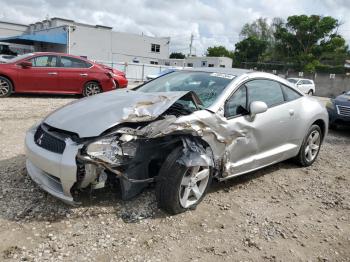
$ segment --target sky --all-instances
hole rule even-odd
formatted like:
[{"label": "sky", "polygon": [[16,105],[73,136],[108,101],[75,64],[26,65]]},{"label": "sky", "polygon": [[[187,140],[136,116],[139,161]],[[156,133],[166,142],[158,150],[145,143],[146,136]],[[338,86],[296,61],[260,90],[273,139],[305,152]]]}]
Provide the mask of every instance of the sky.
[{"label": "sky", "polygon": [[208,46],[222,45],[230,50],[234,50],[234,44],[240,40],[239,32],[245,23],[251,22],[260,17],[271,19],[277,16],[286,19],[289,15],[314,14],[325,16],[332,16],[342,22],[340,32],[350,44],[350,1],[344,0],[315,0],[311,1],[281,0],[147,0],[111,0],[107,1],[91,0],[78,0],[74,1],[58,0],[0,0],[0,20],[27,24],[43,20],[48,17],[60,17],[84,23],[111,26],[112,30],[139,34],[143,33],[150,36],[171,37],[170,51],[188,54],[191,34],[194,34],[193,51],[196,55],[204,55]]}]

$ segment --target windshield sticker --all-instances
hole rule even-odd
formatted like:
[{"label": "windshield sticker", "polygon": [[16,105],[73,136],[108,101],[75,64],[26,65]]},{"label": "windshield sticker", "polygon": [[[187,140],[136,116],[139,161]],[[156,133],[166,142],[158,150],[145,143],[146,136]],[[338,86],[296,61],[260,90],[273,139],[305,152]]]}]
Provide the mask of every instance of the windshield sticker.
[{"label": "windshield sticker", "polygon": [[230,79],[232,80],[235,76],[234,75],[219,73],[213,73],[209,75],[211,76],[223,78]]}]

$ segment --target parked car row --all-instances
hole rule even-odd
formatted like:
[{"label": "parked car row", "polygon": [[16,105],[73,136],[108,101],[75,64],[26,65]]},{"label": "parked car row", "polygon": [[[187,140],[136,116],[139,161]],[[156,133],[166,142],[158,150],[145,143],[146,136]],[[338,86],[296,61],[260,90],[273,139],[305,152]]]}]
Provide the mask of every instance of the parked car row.
[{"label": "parked car row", "polygon": [[44,93],[67,94],[81,94],[85,97],[119,88],[125,88],[128,83],[124,73],[117,70],[88,60],[80,57],[59,53],[29,53],[8,60],[6,63],[0,64],[0,97],[10,96],[13,93]]}]

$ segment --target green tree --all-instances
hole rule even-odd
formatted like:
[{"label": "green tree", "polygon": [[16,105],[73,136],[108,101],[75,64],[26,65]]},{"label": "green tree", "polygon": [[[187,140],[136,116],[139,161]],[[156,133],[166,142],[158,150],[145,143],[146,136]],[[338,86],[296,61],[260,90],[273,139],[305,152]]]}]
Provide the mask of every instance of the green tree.
[{"label": "green tree", "polygon": [[261,60],[261,58],[267,47],[267,41],[261,40],[256,37],[252,36],[245,39],[237,43],[236,42],[234,56],[236,65],[242,65],[243,62],[257,62]]},{"label": "green tree", "polygon": [[273,26],[268,23],[267,18],[261,18],[261,17],[251,23],[246,23],[242,28],[240,35],[244,38],[254,37],[260,40],[267,41],[272,41],[274,31]]},{"label": "green tree", "polygon": [[232,59],[233,54],[232,52],[228,50],[223,46],[216,46],[212,47],[208,47],[207,49],[207,53],[206,56],[211,57],[231,57]]},{"label": "green tree", "polygon": [[274,17],[270,23],[267,18],[260,17],[251,23],[246,23],[242,28],[242,29],[239,35],[245,39],[249,38],[256,39],[266,42],[266,48],[259,56],[261,61],[267,62],[279,60],[281,58],[275,49],[275,39],[274,35],[278,27],[280,27],[284,22],[282,18]]},{"label": "green tree", "polygon": [[185,55],[183,53],[179,52],[172,52],[169,57],[169,58],[176,59],[184,59],[185,57]]},{"label": "green tree", "polygon": [[279,25],[276,29],[274,35],[276,43],[275,44],[276,51],[280,54],[281,57],[285,57],[285,60],[294,64],[298,70],[304,70],[310,72],[315,72],[317,68],[321,64],[320,59],[330,58],[334,55],[337,54],[340,60],[347,56],[348,52],[348,48],[345,44],[345,40],[339,35],[336,33],[340,25],[338,20],[329,16],[322,17],[317,15],[305,16],[307,15],[297,15],[288,17],[287,22]]}]

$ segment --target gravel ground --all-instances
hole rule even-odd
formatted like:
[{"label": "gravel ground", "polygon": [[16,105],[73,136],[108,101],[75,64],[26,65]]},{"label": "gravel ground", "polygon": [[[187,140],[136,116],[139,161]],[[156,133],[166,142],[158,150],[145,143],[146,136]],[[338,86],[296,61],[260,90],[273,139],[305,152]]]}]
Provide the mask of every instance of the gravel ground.
[{"label": "gravel ground", "polygon": [[350,261],[350,160],[350,129],[329,133],[318,159],[312,167],[300,168],[287,161],[229,181],[225,183],[214,183],[210,192],[196,210],[172,217],[157,209],[153,188],[149,189],[132,201],[122,201],[115,192],[104,190],[96,191],[85,198],[82,206],[72,208],[58,201],[38,188],[26,175],[23,142],[26,130],[51,111],[77,98],[74,97],[49,96],[16,96],[0,100],[0,261],[84,261],[263,261]]}]

